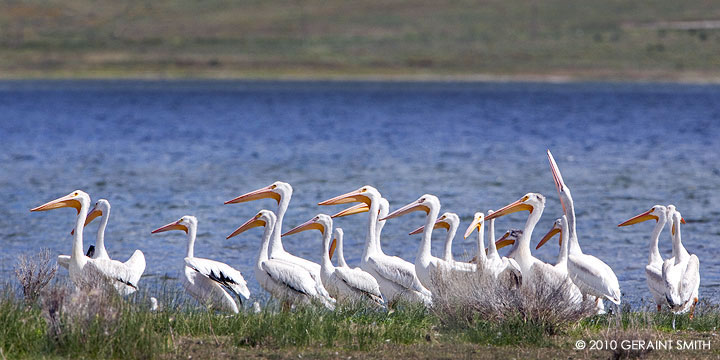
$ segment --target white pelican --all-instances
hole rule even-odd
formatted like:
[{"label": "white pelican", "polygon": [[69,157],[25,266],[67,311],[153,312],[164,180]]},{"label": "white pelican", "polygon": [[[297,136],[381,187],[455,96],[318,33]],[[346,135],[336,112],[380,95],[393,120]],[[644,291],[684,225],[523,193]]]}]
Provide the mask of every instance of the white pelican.
[{"label": "white pelican", "polygon": [[[568,264],[569,230],[567,217],[564,215],[555,221],[551,229],[541,240],[536,247],[537,250],[542,246],[556,234],[560,233],[558,257],[554,268],[565,276],[569,278]],[[571,282],[571,291],[577,299],[582,299],[582,294],[579,288],[575,284]],[[599,314],[604,313],[604,306],[600,306],[601,302],[598,300],[601,298],[595,298],[596,304],[596,312]]]},{"label": "white pelican", "polygon": [[651,209],[628,220],[618,225],[618,227],[632,225],[648,220],[655,220],[656,224],[653,229],[650,239],[649,246],[649,250],[648,263],[645,268],[646,274],[646,281],[658,311],[660,311],[663,305],[667,304],[665,297],[665,286],[662,275],[663,260],[658,247],[659,236],[667,221],[667,208],[662,205],[654,205]]},{"label": "white pelican", "polygon": [[569,239],[568,272],[572,280],[584,295],[591,295],[601,299],[606,298],[619,307],[621,300],[621,293],[618,280],[614,272],[606,263],[594,256],[582,253],[576,233],[576,221],[573,200],[569,189],[565,184],[558,167],[552,155],[548,149],[547,153],[554,180],[564,212],[568,219]]},{"label": "white pelican", "polygon": [[374,187],[367,185],[354,191],[323,201],[318,205],[328,205],[345,204],[355,202],[361,202],[365,204],[352,207],[335,215],[334,217],[342,216],[354,213],[369,211],[368,227],[363,254],[361,259],[360,268],[369,273],[377,280],[382,294],[386,301],[391,303],[402,298],[411,302],[421,302],[427,305],[432,304],[432,294],[422,284],[416,275],[414,265],[396,256],[388,256],[380,251],[377,234],[382,198],[380,194]]},{"label": "white pelican", "polygon": [[133,275],[125,264],[115,260],[105,259],[91,259],[83,254],[83,229],[91,199],[88,194],[80,190],[76,190],[67,195],[32,209],[29,211],[43,211],[66,207],[74,207],[77,211],[75,230],[73,236],[73,242],[68,269],[71,280],[78,286],[83,285],[99,277],[108,279],[121,295],[127,295],[137,291],[137,283],[132,281]]},{"label": "white pelican", "polygon": [[379,306],[383,306],[383,299],[377,282],[373,276],[358,268],[352,269],[348,267],[334,267],[330,258],[331,251],[330,247],[332,224],[332,220],[330,216],[323,214],[319,214],[312,219],[294,228],[282,235],[283,236],[294,234],[307,230],[315,229],[321,232],[323,239],[322,244],[321,277],[324,284],[332,296],[339,300],[360,300],[369,301]]},{"label": "white pelican", "polygon": [[682,244],[680,225],[682,221],[681,215],[674,207],[670,207],[669,214],[673,247],[673,257],[664,261],[662,268],[662,277],[665,284],[665,288],[664,295],[671,310],[675,313],[684,313],[690,311],[690,318],[693,319],[695,306],[698,301],[698,296],[700,280],[699,263],[698,257],[694,254],[689,254]]},{"label": "white pelican", "polygon": [[[532,266],[536,265],[552,267],[533,256],[530,251],[530,242],[533,231],[542,214],[545,204],[545,197],[537,193],[528,193],[518,200],[488,215],[485,219],[486,221],[515,212],[527,210],[530,214],[526,222],[523,232],[518,241],[511,243],[514,245],[508,256],[516,261],[525,279],[529,273]],[[511,244],[507,241],[496,245],[498,249]]]},{"label": "white pelican", "polygon": [[564,214],[562,218],[556,219],[551,229],[540,241],[536,247],[537,250],[541,247],[554,236],[559,233],[561,234],[559,241],[559,246],[558,257],[555,265],[553,266],[567,274],[567,264],[568,250],[567,252],[569,235],[567,222],[567,218]]},{"label": "white pelican", "polygon": [[[506,273],[514,278],[514,283],[519,285],[522,281],[522,273],[519,266],[515,260],[500,256],[497,251],[494,228],[494,219],[490,219],[488,228],[490,239],[487,252],[485,252],[483,223],[486,221],[483,212],[476,212],[472,221],[464,235],[466,239],[476,228],[478,231],[478,248],[476,257],[474,258],[475,262],[479,264],[482,274],[489,274],[496,280],[504,273]],[[501,240],[503,243],[518,239],[521,233],[519,230],[515,232],[508,230]],[[488,215],[492,214],[493,210],[489,210]]]},{"label": "white pelican", "polygon": [[280,259],[293,264],[300,266],[309,271],[319,286],[323,296],[334,301],[330,296],[324,287],[321,280],[321,268],[319,264],[291,254],[284,249],[281,238],[283,220],[293,193],[293,189],[291,185],[282,181],[277,181],[270,185],[236,197],[230,200],[225,202],[225,204],[231,204],[247,202],[255,200],[270,198],[276,200],[278,204],[276,214],[277,220],[273,228],[270,241],[268,257],[272,259]]},{"label": "white pelican", "polygon": [[181,230],[186,232],[188,240],[187,251],[184,261],[183,274],[183,286],[199,303],[220,310],[238,313],[238,307],[233,298],[222,288],[224,287],[231,291],[242,303],[242,297],[249,300],[250,292],[244,278],[239,271],[224,263],[203,258],[194,257],[194,246],[197,230],[197,219],[193,216],[183,216],[182,218],[152,231],[153,234],[172,230]]},{"label": "white pelican", "polygon": [[517,241],[509,239],[501,239],[497,241],[496,246],[499,249],[512,243],[513,247],[508,256],[516,261],[522,273],[522,286],[534,288],[538,282],[549,284],[554,286],[562,284],[566,284],[568,292],[564,295],[567,301],[574,303],[582,301],[580,294],[573,291],[572,283],[566,274],[563,273],[551,265],[543,262],[533,256],[530,250],[530,242],[533,231],[543,212],[545,204],[545,199],[543,195],[536,193],[528,193],[518,200],[506,206],[487,216],[485,220],[491,220],[498,217],[519,211],[526,210],[530,212],[522,233]]},{"label": "white pelican", "polygon": [[415,263],[415,271],[422,284],[432,292],[435,287],[434,282],[440,280],[444,274],[450,271],[469,272],[474,272],[476,268],[473,264],[463,263],[455,263],[447,262],[431,255],[431,241],[432,231],[439,214],[440,206],[439,200],[436,196],[429,194],[425,194],[417,200],[389,214],[381,220],[385,220],[395,218],[416,211],[425,211],[426,217],[423,234],[416,256]]},{"label": "white pelican", "polygon": [[265,227],[262,237],[262,242],[259,250],[255,268],[255,276],[259,284],[274,297],[282,301],[290,303],[308,303],[316,299],[329,309],[334,309],[334,300],[320,291],[321,284],[316,281],[308,270],[296,264],[280,259],[272,259],[268,257],[270,239],[277,220],[275,214],[268,210],[261,210],[258,214],[247,221],[227,237],[227,240],[249,229],[261,226]]},{"label": "white pelican", "polygon": [[[460,221],[457,214],[450,212],[444,212],[434,224],[433,229],[444,228],[447,230],[442,259],[449,262],[454,262],[452,251],[452,243],[458,229]],[[423,232],[425,227],[424,225],[409,233],[409,235],[414,235]]]},{"label": "white pelican", "polygon": [[[86,256],[96,259],[110,259],[104,244],[104,236],[110,213],[110,203],[105,199],[99,199],[95,204],[92,210],[89,211],[84,224],[86,226],[98,217],[102,217],[98,230],[96,240],[96,246],[91,245],[88,249]],[[139,250],[136,250],[127,261],[123,263],[132,275],[130,282],[134,284],[138,283],[145,269],[146,265],[145,258],[143,252]],[[58,255],[58,263],[67,269],[70,257],[67,255]],[[71,233],[74,234],[74,229]]]},{"label": "white pelican", "polygon": [[[375,237],[376,251],[380,254],[385,255],[382,249],[381,242],[381,234],[386,222],[385,220],[379,220],[389,214],[389,203],[387,199],[381,197],[378,201],[379,208],[378,213],[378,219],[376,226]],[[359,203],[335,214],[330,217],[332,218],[343,217],[345,216],[367,212],[369,211],[369,206],[365,203]],[[414,264],[408,262],[398,257],[393,257],[403,261],[410,266],[414,268]]]}]

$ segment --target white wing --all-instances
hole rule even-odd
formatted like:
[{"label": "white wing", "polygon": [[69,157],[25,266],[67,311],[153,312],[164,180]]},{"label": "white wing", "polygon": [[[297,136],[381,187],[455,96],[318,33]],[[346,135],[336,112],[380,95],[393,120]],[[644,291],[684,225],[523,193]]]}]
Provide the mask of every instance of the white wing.
[{"label": "white wing", "polygon": [[57,259],[57,263],[61,266],[67,269],[69,268],[70,256],[71,255],[58,255]]},{"label": "white wing", "polygon": [[188,266],[183,266],[183,285],[187,292],[194,297],[197,301],[205,306],[210,306],[216,309],[234,313],[238,313],[238,308],[233,296],[229,294],[226,287]]},{"label": "white wing", "polygon": [[579,287],[582,292],[599,297],[603,297],[618,305],[621,303],[621,295],[618,281],[616,276],[609,266],[599,259],[591,255],[583,254],[568,255],[568,273],[573,282]]},{"label": "white wing", "polygon": [[369,274],[358,268],[350,269],[352,268],[338,267],[335,270],[335,275],[350,287],[359,291],[369,297],[374,301],[382,303],[382,295],[377,280]]},{"label": "white wing", "polygon": [[430,292],[421,284],[415,273],[415,265],[408,262],[397,257],[389,257],[373,256],[368,259],[368,264],[373,267],[376,273],[380,276],[407,289],[431,296]]},{"label": "white wing", "polygon": [[118,261],[107,259],[87,259],[87,262],[83,270],[93,274],[98,274],[112,281],[116,289],[123,295],[131,294],[137,290],[137,283],[132,282],[132,275],[126,265]]},{"label": "white wing", "polygon": [[677,311],[680,306],[681,309],[683,302],[680,296],[680,285],[682,281],[683,273],[686,268],[686,263],[675,264],[676,257],[673,257],[664,261],[662,271],[662,275],[665,288],[664,290],[664,294],[668,304],[672,309]]},{"label": "white wing", "polygon": [[664,292],[665,288],[664,283],[662,276],[662,269],[659,268],[653,265],[647,265],[645,268],[646,272],[646,276],[647,284],[653,298],[657,305],[664,305],[666,302]]},{"label": "white wing", "polygon": [[130,269],[131,275],[131,282],[137,284],[139,281],[146,267],[146,263],[145,258],[143,252],[139,250],[135,250],[133,254],[124,264]]},{"label": "white wing", "polygon": [[271,256],[270,260],[283,262],[294,266],[298,266],[308,271],[316,285],[319,295],[331,303],[335,301],[326,290],[322,282],[320,274],[321,269],[320,265],[311,261],[291,254],[287,252],[284,252],[276,256]]},{"label": "white wing", "polygon": [[208,278],[226,287],[232,291],[237,295],[249,299],[250,293],[249,289],[247,287],[247,283],[240,272],[226,264],[217,261],[201,258],[189,258],[185,257],[185,265]]},{"label": "white wing", "polygon": [[308,296],[314,298],[318,296],[316,282],[308,271],[303,268],[291,263],[277,259],[271,259],[262,262],[261,267],[274,281],[286,287],[291,290]]},{"label": "white wing", "polygon": [[700,279],[699,268],[699,260],[695,254],[691,255],[686,268],[684,272],[680,286],[680,296],[683,302],[686,303],[693,301],[693,294],[699,286]]}]

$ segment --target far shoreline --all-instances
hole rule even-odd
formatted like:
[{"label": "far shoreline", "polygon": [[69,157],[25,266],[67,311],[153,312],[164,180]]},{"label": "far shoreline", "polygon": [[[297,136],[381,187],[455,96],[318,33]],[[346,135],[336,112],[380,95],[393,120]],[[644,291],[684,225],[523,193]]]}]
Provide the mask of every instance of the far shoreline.
[{"label": "far shoreline", "polygon": [[449,82],[466,83],[533,83],[566,84],[578,83],[659,84],[716,85],[720,84],[720,72],[667,72],[647,71],[621,72],[605,71],[534,73],[452,73],[401,71],[360,71],[356,72],[310,71],[291,69],[282,69],[272,72],[245,70],[195,71],[177,70],[144,71],[106,69],[102,70],[68,70],[0,72],[0,81],[45,80],[67,81],[72,80],[124,80],[147,81],[192,81],[215,80],[242,81],[269,81],[340,82],[410,82],[445,83]]}]

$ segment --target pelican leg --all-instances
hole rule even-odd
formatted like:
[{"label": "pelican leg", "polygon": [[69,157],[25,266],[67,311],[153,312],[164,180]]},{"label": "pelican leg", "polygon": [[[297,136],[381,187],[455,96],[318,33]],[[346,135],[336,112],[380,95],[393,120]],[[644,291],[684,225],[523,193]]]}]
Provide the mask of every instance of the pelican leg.
[{"label": "pelican leg", "polygon": [[694,298],[693,303],[691,307],[690,316],[688,317],[692,320],[694,317],[694,313],[696,305],[698,301],[698,298]]},{"label": "pelican leg", "polygon": [[661,310],[661,305],[657,304],[657,312],[660,312]]}]

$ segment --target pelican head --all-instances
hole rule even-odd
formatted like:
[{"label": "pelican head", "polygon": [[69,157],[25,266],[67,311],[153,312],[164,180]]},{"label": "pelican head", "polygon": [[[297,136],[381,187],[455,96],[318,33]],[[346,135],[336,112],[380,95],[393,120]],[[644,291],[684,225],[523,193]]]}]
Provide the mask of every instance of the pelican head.
[{"label": "pelican head", "polygon": [[262,226],[263,227],[270,225],[274,225],[276,218],[275,214],[271,211],[267,210],[262,210],[257,214],[251,218],[226,237],[227,240],[242,233],[249,229]]},{"label": "pelican head", "polygon": [[680,223],[684,224],[685,223],[684,219],[681,215],[681,214],[673,205],[669,205],[668,208],[668,216],[671,226],[671,234],[674,236],[677,231],[678,225]]},{"label": "pelican head", "polygon": [[337,245],[337,243],[342,241],[344,236],[344,233],[342,228],[336,227],[334,230],[333,238],[329,249],[329,256],[331,260],[333,256]]},{"label": "pelican head", "polygon": [[294,234],[304,231],[309,230],[318,230],[324,235],[327,229],[332,229],[332,220],[330,216],[325,214],[318,214],[318,215],[302,224],[301,224],[281,235],[284,236]]},{"label": "pelican head", "polygon": [[197,224],[197,219],[193,216],[187,215],[182,217],[178,220],[174,222],[165,225],[152,231],[152,234],[156,233],[169,231],[174,230],[181,230],[188,234],[189,228],[196,228]]},{"label": "pelican head", "polygon": [[[556,219],[551,229],[541,240],[535,248],[538,249],[554,236],[559,233],[563,233],[562,232],[564,228],[565,230],[567,221],[565,217]],[[559,245],[562,245],[562,235],[559,240]]]},{"label": "pelican head", "polygon": [[496,249],[500,249],[511,244],[514,248],[518,242],[519,238],[523,235],[523,231],[516,229],[512,229],[507,231],[501,238],[496,241]]},{"label": "pelican head", "polygon": [[359,202],[367,204],[369,207],[372,202],[380,199],[381,197],[380,193],[373,186],[366,185],[358,189],[342,195],[337,196],[333,198],[318,203],[318,205],[332,205],[345,204]]},{"label": "pelican head", "polygon": [[[95,204],[93,208],[88,212],[84,225],[85,227],[89,224],[95,219],[101,216],[109,214],[110,210],[110,204],[108,200],[104,199],[99,199]],[[71,232],[71,235],[74,234],[74,228]]]},{"label": "pelican head", "polygon": [[518,200],[492,213],[485,217],[485,220],[490,220],[502,216],[516,212],[521,211],[528,211],[533,212],[535,208],[544,207],[545,202],[545,198],[542,194],[536,193],[528,193]]},{"label": "pelican head", "polygon": [[90,203],[90,196],[82,190],[75,190],[67,195],[51,201],[39,206],[32,209],[29,211],[44,211],[66,207],[72,207],[76,209],[79,215],[82,205],[88,206]]},{"label": "pelican head", "polygon": [[384,224],[384,222],[383,218],[384,218],[388,215],[390,207],[389,202],[386,198],[381,197],[378,201],[379,206],[379,210],[378,210],[380,222]]},{"label": "pelican head", "polygon": [[[449,231],[454,227],[458,226],[460,221],[458,215],[454,213],[450,212],[445,212],[437,219],[433,227],[433,229],[443,228]],[[409,235],[413,235],[418,234],[424,231],[424,226],[422,226],[409,233]]]},{"label": "pelican head", "polygon": [[[667,206],[667,214],[668,220],[672,220],[672,214],[675,212],[677,212],[676,206],[671,204]],[[686,224],[686,223],[683,217],[681,215],[680,217],[680,221],[682,224]]]},{"label": "pelican head", "polygon": [[111,207],[109,201],[105,199],[99,199],[95,204],[88,214],[86,220],[86,225],[93,221],[95,218],[106,215],[110,212]]},{"label": "pelican head", "polygon": [[380,219],[381,221],[398,217],[416,211],[423,211],[428,215],[434,208],[439,210],[440,206],[439,200],[436,196],[429,194],[424,194],[419,198],[415,201],[395,211]]},{"label": "pelican head", "polygon": [[618,227],[626,226],[635,224],[649,220],[655,220],[656,222],[661,219],[666,220],[668,215],[668,208],[662,205],[654,205],[651,209],[633,217],[619,224]]},{"label": "pelican head", "polygon": [[476,212],[471,223],[467,229],[464,235],[464,238],[466,238],[472,234],[475,230],[482,231],[482,227],[484,223],[485,219],[485,215],[481,212]]},{"label": "pelican head", "polygon": [[292,192],[293,190],[290,184],[281,181],[277,181],[272,184],[239,196],[225,202],[224,204],[231,204],[247,202],[260,199],[271,198],[280,203],[282,199],[292,196]]}]

